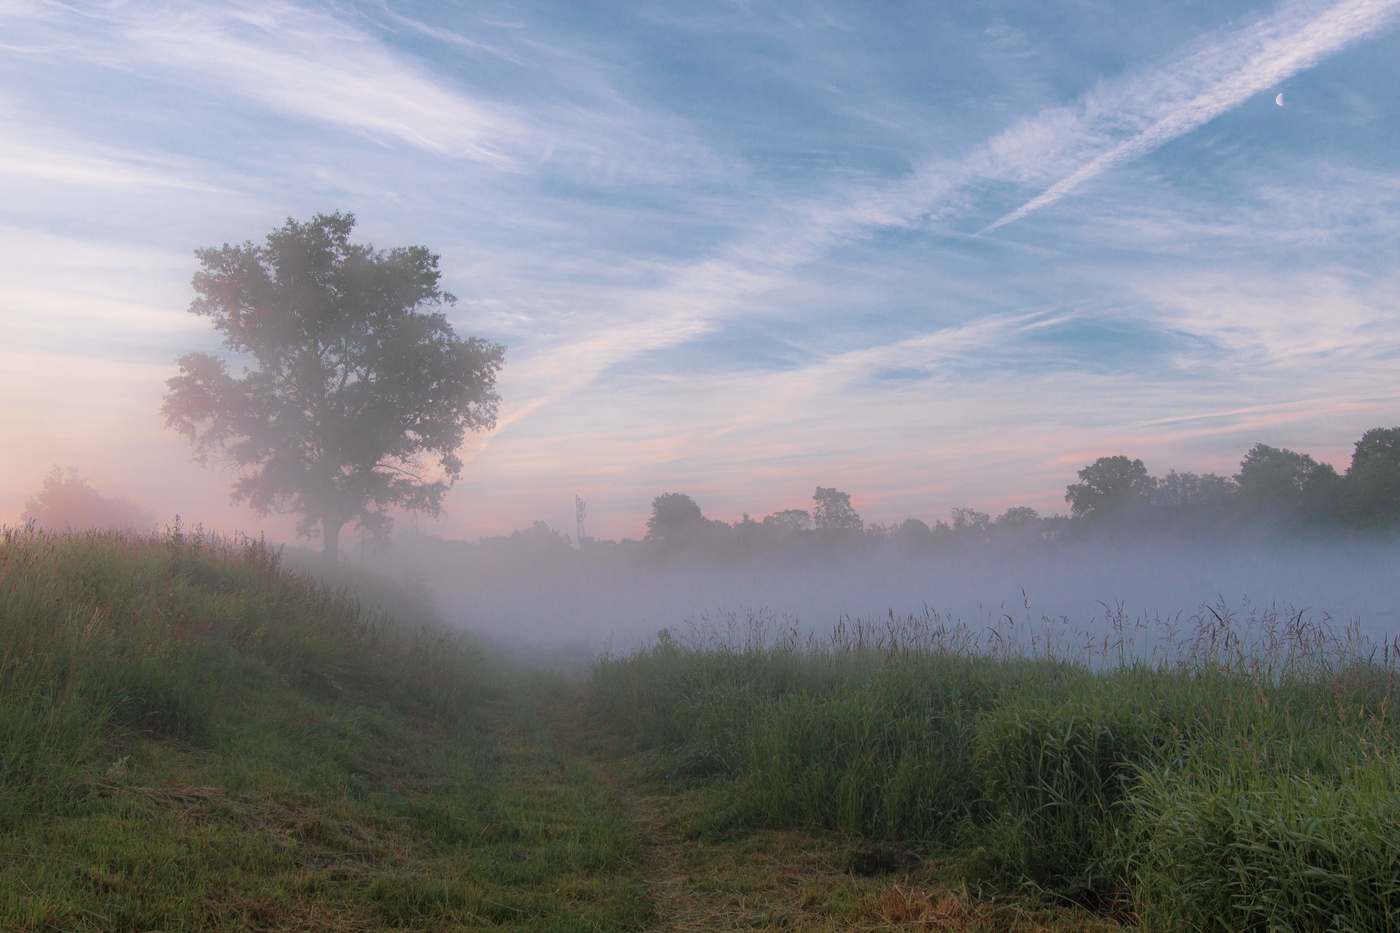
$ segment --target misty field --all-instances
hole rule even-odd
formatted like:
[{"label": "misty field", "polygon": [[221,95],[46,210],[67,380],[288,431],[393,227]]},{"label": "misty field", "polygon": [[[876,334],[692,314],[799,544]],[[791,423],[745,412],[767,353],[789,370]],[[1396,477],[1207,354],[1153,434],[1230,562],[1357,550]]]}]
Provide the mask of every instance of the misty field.
[{"label": "misty field", "polygon": [[934,930],[1395,930],[1400,926],[1400,762],[1394,713],[1396,652],[1301,613],[1207,607],[1147,652],[1133,646],[1142,627],[1120,617],[1092,650],[1052,627],[974,631],[931,615],[844,626],[822,639],[761,617],[662,633],[649,647],[596,660],[583,680],[505,666],[487,647],[444,629],[418,591],[363,578],[352,593],[284,569],[276,548],[174,528],[159,536],[63,535],[9,528],[0,542],[0,929],[27,930]]}]

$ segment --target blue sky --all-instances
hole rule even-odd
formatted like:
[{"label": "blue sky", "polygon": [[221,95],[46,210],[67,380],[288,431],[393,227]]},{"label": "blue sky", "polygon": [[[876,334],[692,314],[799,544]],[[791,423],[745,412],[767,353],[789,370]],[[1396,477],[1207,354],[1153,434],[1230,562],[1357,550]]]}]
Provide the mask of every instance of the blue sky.
[{"label": "blue sky", "polygon": [[1160,475],[1171,468],[1230,472],[1257,441],[1308,451],[1343,468],[1363,430],[1400,422],[1400,1],[976,3],[53,3],[0,0],[0,501],[0,518],[11,521],[54,463],[81,469],[99,489],[229,528],[264,524],[226,503],[228,476],[196,467],[157,411],[178,354],[217,346],[205,324],[187,313],[195,247],[260,238],[290,215],[353,211],[359,237],[381,247],[422,243],[441,253],[455,327],[508,345],[499,430],[475,441],[440,532],[469,538],[542,520],[571,531],[574,493],[586,499],[593,534],[637,535],[656,493],[689,492],[713,518],[807,506],[815,485],[842,487],[869,521],[944,518],[953,506],[1058,508],[1077,468],[1103,454],[1129,453]]}]

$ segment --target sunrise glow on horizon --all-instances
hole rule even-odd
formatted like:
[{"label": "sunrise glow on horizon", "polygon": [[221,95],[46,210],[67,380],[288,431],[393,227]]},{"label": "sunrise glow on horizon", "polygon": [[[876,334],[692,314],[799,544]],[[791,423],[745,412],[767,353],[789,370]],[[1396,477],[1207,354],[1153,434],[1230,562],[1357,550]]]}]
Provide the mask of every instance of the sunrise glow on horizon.
[{"label": "sunrise glow on horizon", "polygon": [[1256,442],[1304,451],[1343,470],[1366,429],[1400,424],[1400,1],[1056,4],[717,3],[695,10],[656,4],[262,2],[69,5],[26,0],[0,4],[0,523],[12,523],[53,466],[78,468],[98,490],[218,527],[287,535],[291,524],[228,505],[229,471],[191,464],[189,445],[162,423],[160,401],[182,352],[219,349],[208,324],[188,313],[196,248],[260,239],[287,219],[340,210],[357,217],[356,239],[383,248],[423,244],[439,254],[454,328],[507,345],[498,429],[468,443],[465,470],[440,522],[405,517],[398,525],[466,539],[543,521],[572,534],[575,494],[587,502],[591,535],[640,537],[654,495],[686,492],[714,519],[809,507],[815,486],[838,486],[868,521],[944,520],[954,506],[1059,512],[1077,469],[1102,454],[1142,458],[1149,469],[1231,473]]}]

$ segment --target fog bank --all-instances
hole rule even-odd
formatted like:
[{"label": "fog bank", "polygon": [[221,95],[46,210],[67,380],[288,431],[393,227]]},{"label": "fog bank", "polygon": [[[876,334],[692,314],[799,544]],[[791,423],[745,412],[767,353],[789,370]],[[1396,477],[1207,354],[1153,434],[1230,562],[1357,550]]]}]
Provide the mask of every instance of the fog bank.
[{"label": "fog bank", "polygon": [[976,630],[1055,623],[1091,639],[1103,635],[1112,616],[1182,627],[1205,606],[1224,606],[1241,617],[1273,607],[1281,614],[1355,628],[1375,643],[1400,634],[1400,544],[1357,541],[1287,543],[1093,541],[936,555],[900,553],[895,549],[819,553],[738,561],[697,554],[605,556],[559,548],[522,557],[484,551],[481,547],[420,537],[397,542],[385,556],[387,570],[416,575],[429,587],[441,613],[452,625],[540,649],[580,641],[594,650],[624,650],[647,641],[663,628],[679,629],[762,613],[812,633],[825,634],[841,622],[933,613]]}]

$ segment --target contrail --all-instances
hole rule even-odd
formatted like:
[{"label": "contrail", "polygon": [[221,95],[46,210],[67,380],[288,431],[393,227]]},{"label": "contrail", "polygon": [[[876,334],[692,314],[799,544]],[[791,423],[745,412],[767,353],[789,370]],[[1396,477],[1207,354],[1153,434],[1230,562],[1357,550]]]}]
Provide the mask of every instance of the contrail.
[{"label": "contrail", "polygon": [[1020,207],[984,228],[983,234],[1020,219],[1041,208],[1053,204],[1085,182],[1119,164],[1135,159],[1202,125],[1253,96],[1314,65],[1348,45],[1376,33],[1391,23],[1400,7],[1400,0],[1347,0],[1314,17],[1270,37],[1236,69],[1204,91],[1180,103],[1146,130],[1101,154]]},{"label": "contrail", "polygon": [[[771,222],[754,230],[719,256],[677,271],[667,284],[631,298],[631,303],[653,308],[629,321],[540,354],[510,377],[536,386],[532,398],[501,412],[496,433],[586,385],[609,366],[648,350],[673,346],[703,332],[737,305],[739,296],[759,296],[777,289],[801,267],[839,242],[868,230],[917,226],[921,215],[985,179],[1013,181],[1028,175],[1054,177],[1044,164],[1044,148],[1090,153],[1109,147],[1077,169],[1059,163],[1068,174],[1041,194],[980,232],[987,233],[1060,199],[1082,183],[1116,165],[1149,152],[1389,24],[1400,10],[1400,0],[1344,0],[1316,13],[1290,3],[1271,16],[1206,40],[1202,45],[1138,76],[1108,83],[1101,94],[1081,98],[1077,117],[1057,109],[1029,119],[983,145],[960,163],[936,163],[894,186],[864,188],[849,195],[780,207]],[[1129,126],[1137,133],[1116,145],[1109,134],[1122,135]]]}]

